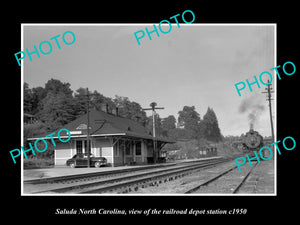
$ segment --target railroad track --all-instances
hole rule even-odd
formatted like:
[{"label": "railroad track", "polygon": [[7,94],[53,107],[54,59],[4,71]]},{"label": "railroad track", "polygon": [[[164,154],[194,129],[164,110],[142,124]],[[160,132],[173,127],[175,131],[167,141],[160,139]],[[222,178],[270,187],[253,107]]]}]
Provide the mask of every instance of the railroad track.
[{"label": "railroad track", "polygon": [[[45,178],[26,180],[24,180],[24,184],[44,184],[69,183],[80,182],[89,180],[93,180],[102,178],[115,176],[122,175],[130,173],[135,172],[152,169],[161,168],[165,168],[175,166],[179,164],[175,163],[169,163],[167,164],[163,164],[151,165],[140,167],[133,167],[126,169],[120,169],[107,171],[103,171],[95,172],[91,173],[77,174],[62,176]],[[190,161],[179,163],[182,164],[191,164],[196,162],[200,162],[203,160],[200,160],[196,161]],[[209,159],[212,160],[216,160],[219,158],[215,158],[213,159]]]},{"label": "railroad track", "polygon": [[33,192],[37,194],[40,193],[78,193],[82,194],[103,193],[107,193],[111,192],[116,193],[127,193],[132,191],[136,191],[139,187],[145,187],[149,185],[156,185],[160,183],[170,181],[191,173],[197,170],[208,167],[215,166],[221,163],[227,162],[229,160],[217,158],[215,159],[195,162],[185,163],[175,166],[160,168],[153,170],[140,171],[134,174],[125,174],[121,176],[108,178],[99,180],[95,180],[79,184],[76,184],[69,186],[52,189],[48,189],[47,191]]},{"label": "railroad track", "polygon": [[79,182],[98,179],[102,178],[115,176],[123,174],[131,173],[137,171],[141,171],[150,169],[161,168],[176,165],[174,164],[169,165],[163,164],[159,165],[155,165],[140,167],[124,169],[107,171],[103,171],[90,173],[78,174],[62,176],[45,178],[36,179],[28,180],[24,180],[24,184],[34,184],[34,185],[39,184],[43,184],[50,183],[48,184],[65,183],[70,183]]},{"label": "railroad track", "polygon": [[[226,175],[232,171],[237,169],[237,168],[236,164],[235,166],[229,168],[221,172],[205,181],[183,193],[188,194],[196,193],[199,189],[208,185],[222,177],[226,176]],[[237,194],[242,186],[243,185],[258,163],[256,162],[253,167],[252,167],[249,169],[248,170],[241,180],[231,191],[232,194]]]}]

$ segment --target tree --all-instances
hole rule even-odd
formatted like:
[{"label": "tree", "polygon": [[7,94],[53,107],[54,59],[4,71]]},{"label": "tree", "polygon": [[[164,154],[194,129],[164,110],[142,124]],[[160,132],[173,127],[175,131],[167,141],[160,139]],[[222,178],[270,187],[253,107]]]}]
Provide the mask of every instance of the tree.
[{"label": "tree", "polygon": [[148,119],[145,112],[143,111],[141,106],[139,103],[132,101],[132,102],[126,97],[124,97],[116,95],[113,101],[116,107],[118,107],[119,115],[133,120],[138,122],[144,126],[147,124],[148,120]]},{"label": "tree", "polygon": [[[28,149],[29,147],[27,139],[28,138],[36,136],[40,136],[47,135],[46,125],[40,122],[36,122],[38,123],[30,124],[24,124],[24,134],[23,145],[25,149]],[[48,149],[48,151],[41,153],[40,153],[37,151],[35,151],[36,156],[39,158],[49,156],[53,154],[53,151],[49,151]]]},{"label": "tree", "polygon": [[53,79],[49,80],[48,81],[45,85],[45,89],[46,93],[48,93],[50,92],[54,94],[63,93],[67,96],[71,97],[73,92],[70,88],[71,85],[68,83],[64,83],[59,80],[51,78]]},{"label": "tree", "polygon": [[162,119],[162,129],[167,130],[167,131],[173,129],[177,128],[176,127],[176,118],[172,115],[171,115],[167,117]]},{"label": "tree", "polygon": [[41,101],[46,97],[47,93],[45,89],[46,88],[41,87],[38,87],[30,89],[32,90],[32,109],[31,113],[35,115],[36,114],[38,113],[41,107]]},{"label": "tree", "polygon": [[95,90],[93,93],[93,95],[91,97],[91,107],[95,108],[97,110],[103,110],[104,106],[106,109],[106,105],[108,105],[108,109],[110,114],[112,111],[112,109],[116,108],[115,104],[112,99],[103,95],[99,93]]},{"label": "tree", "polygon": [[46,97],[47,94],[44,88],[40,87],[38,87],[30,89],[28,84],[25,81],[24,84],[24,112],[27,113],[35,115],[40,109],[40,104],[42,99]]},{"label": "tree", "polygon": [[176,129],[169,130],[168,135],[169,138],[176,140],[182,140],[193,139],[195,134],[192,130],[188,130],[184,128],[174,128]]},{"label": "tree", "polygon": [[75,105],[74,110],[75,110],[74,114],[77,116],[83,115],[83,114],[87,113],[87,97],[86,88],[83,88],[81,87],[75,91],[74,96]]},{"label": "tree", "polygon": [[23,94],[24,100],[23,104],[24,112],[26,113],[30,113],[31,115],[32,111],[32,107],[33,99],[31,88],[30,90],[28,83],[24,82],[24,96]]},{"label": "tree", "polygon": [[42,122],[46,124],[47,128],[52,131],[61,127],[70,122],[76,118],[76,116],[74,113],[75,103],[72,97],[68,96],[63,93],[59,93],[55,94],[56,93],[49,92],[45,98],[43,99],[41,104],[42,108],[38,114],[39,118]]},{"label": "tree", "polygon": [[162,119],[161,123],[161,127],[162,131],[161,134],[164,136],[168,137],[169,135],[170,130],[172,130],[176,128],[176,118],[172,115],[171,115],[167,117]]},{"label": "tree", "polygon": [[178,121],[179,126],[180,126],[186,129],[187,130],[191,131],[192,134],[190,138],[197,138],[199,131],[200,115],[195,111],[195,107],[193,106],[184,106],[182,111],[179,111],[178,114],[179,114]]},{"label": "tree", "polygon": [[202,119],[201,124],[203,130],[203,134],[206,139],[210,141],[218,142],[222,140],[222,137],[218,123],[218,121],[215,113],[212,108],[209,108],[209,106],[206,113],[203,117],[203,121]]},{"label": "tree", "polygon": [[74,113],[75,105],[74,99],[72,93],[74,92],[70,88],[70,83],[64,83],[56,79],[50,79],[45,85],[45,90],[44,88],[45,93],[40,89],[40,95],[46,95],[41,101],[40,99],[39,105],[38,118],[46,125],[49,130],[54,130],[70,122],[76,118],[76,114]]}]

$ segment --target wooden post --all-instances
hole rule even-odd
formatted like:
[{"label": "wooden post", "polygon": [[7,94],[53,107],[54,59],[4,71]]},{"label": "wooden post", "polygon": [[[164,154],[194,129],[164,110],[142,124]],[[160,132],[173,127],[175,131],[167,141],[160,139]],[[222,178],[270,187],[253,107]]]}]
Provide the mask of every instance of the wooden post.
[{"label": "wooden post", "polygon": [[90,142],[89,144],[90,136],[89,138],[90,134],[89,129],[90,125],[89,116],[89,101],[90,103],[89,96],[89,92],[87,87],[86,91],[87,89],[87,96],[88,100],[87,109],[87,151],[88,157],[87,155],[88,163],[88,168],[90,168]]},{"label": "wooden post", "polygon": [[[274,133],[273,124],[272,113],[272,109],[271,100],[274,100],[270,97],[272,97],[271,94],[272,93],[273,93],[275,92],[270,90],[272,90],[271,85],[271,84],[268,84],[268,87],[264,89],[268,91],[264,92],[261,93],[266,93],[267,95],[267,99],[266,99],[269,103],[270,120],[271,126],[272,140],[274,143]],[[269,83],[269,79],[268,82]]]}]

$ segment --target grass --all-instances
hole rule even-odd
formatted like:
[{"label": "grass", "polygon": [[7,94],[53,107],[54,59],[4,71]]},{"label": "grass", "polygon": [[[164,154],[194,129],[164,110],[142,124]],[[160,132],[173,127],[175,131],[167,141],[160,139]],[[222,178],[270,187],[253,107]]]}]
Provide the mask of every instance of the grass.
[{"label": "grass", "polygon": [[31,169],[42,168],[46,168],[53,167],[54,165],[54,161],[53,159],[41,158],[30,158],[28,159],[24,159],[24,169]]},{"label": "grass", "polygon": [[218,156],[222,156],[226,158],[235,158],[240,156],[244,153],[239,150],[234,148],[227,144],[220,142],[222,143],[218,143],[216,147],[217,147],[218,151]]}]

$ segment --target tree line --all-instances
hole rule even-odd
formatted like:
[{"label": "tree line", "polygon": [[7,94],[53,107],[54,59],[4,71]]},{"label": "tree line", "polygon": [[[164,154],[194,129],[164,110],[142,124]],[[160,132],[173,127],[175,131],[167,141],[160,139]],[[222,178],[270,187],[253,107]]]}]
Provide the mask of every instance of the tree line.
[{"label": "tree line", "polygon": [[[44,87],[40,87],[30,88],[28,83],[24,83],[24,103],[23,101],[24,114],[28,114],[33,115],[36,119],[35,124],[24,124],[25,137],[47,133],[62,127],[66,124],[74,120],[87,112],[87,89],[82,87],[74,91],[70,88],[71,84],[62,82],[56,79],[49,79]],[[194,139],[204,139],[215,142],[222,141],[222,136],[219,127],[217,117],[213,109],[209,107],[202,119],[194,106],[185,106],[178,113],[177,119],[173,114],[165,118],[160,118],[159,114],[156,114],[155,122],[156,132],[157,136],[165,137],[177,140],[185,139],[189,140]],[[118,108],[118,115],[124,117],[129,118],[136,121],[149,129],[151,133],[153,123],[152,116],[147,117],[140,104],[129,100],[129,98],[116,95],[114,98],[109,98],[95,90],[89,92],[90,104],[90,108],[106,111],[108,109],[108,113],[113,113],[116,108]]]}]

